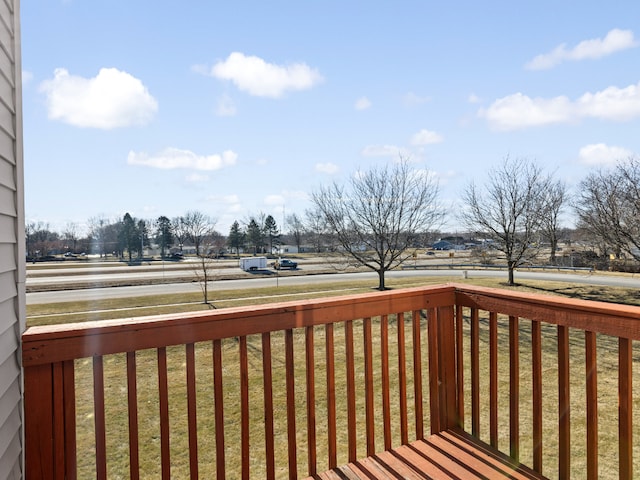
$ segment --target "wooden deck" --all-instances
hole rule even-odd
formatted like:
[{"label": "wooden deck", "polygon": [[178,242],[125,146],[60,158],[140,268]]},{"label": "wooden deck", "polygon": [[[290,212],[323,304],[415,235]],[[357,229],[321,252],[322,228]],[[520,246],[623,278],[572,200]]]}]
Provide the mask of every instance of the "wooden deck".
[{"label": "wooden deck", "polygon": [[412,480],[450,480],[454,479],[469,480],[480,479],[503,480],[538,480],[546,478],[523,465],[516,465],[511,458],[498,452],[485,443],[478,440],[458,428],[434,434],[424,440],[418,440],[391,450],[309,477],[304,480],[354,480],[358,479],[381,480],[395,480],[399,479]]},{"label": "wooden deck", "polygon": [[[26,479],[126,478],[309,479],[437,479],[512,478],[530,480],[549,477],[597,480],[604,470],[608,478],[633,478],[634,440],[640,433],[634,422],[633,367],[640,353],[632,344],[640,338],[640,308],[454,284],[194,313],[29,328],[23,337]],[[617,380],[617,385],[598,381],[599,369]],[[617,429],[599,428],[600,408],[609,427],[617,419]],[[598,465],[598,459],[607,459],[606,469]]]}]

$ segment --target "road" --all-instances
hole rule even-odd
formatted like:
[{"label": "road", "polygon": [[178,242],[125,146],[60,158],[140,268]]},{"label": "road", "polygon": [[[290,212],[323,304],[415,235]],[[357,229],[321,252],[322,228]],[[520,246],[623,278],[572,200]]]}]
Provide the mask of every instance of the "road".
[{"label": "road", "polygon": [[[129,286],[27,293],[27,304],[37,304],[76,301],[89,301],[103,299],[196,292],[200,292],[200,285],[196,282],[190,283],[175,283],[140,286]],[[233,280],[216,281],[209,283],[209,291],[213,292],[222,290],[245,289],[280,286],[327,283],[355,280],[370,279],[373,285],[377,285],[377,274],[372,271],[362,273],[344,273],[292,276],[275,276]],[[640,277],[578,273],[563,273],[544,271],[517,271],[515,280],[535,280],[578,283],[594,285],[636,288],[640,289]],[[463,270],[400,270],[388,272],[386,278],[437,277],[462,278]],[[506,278],[506,271],[476,270],[466,270],[468,278]]]},{"label": "road", "polygon": [[[178,263],[173,262],[145,264],[134,266],[115,264],[93,264],[78,266],[74,268],[63,265],[52,268],[27,270],[27,286],[62,285],[90,284],[111,283],[133,281],[150,281],[165,282],[173,279],[185,281],[196,278],[201,269],[196,261],[186,261]],[[237,260],[223,260],[208,264],[209,275],[216,277],[238,274],[242,276],[243,272],[237,267]],[[306,271],[318,271],[327,269],[326,262],[305,262],[301,270]]]}]

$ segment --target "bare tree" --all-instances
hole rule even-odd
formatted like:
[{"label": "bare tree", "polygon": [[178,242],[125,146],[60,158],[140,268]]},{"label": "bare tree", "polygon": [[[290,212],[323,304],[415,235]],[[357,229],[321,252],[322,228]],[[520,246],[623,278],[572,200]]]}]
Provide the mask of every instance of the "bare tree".
[{"label": "bare tree", "polygon": [[305,233],[314,247],[316,253],[320,253],[325,245],[328,235],[328,227],[324,217],[317,207],[315,208],[305,210],[305,220],[304,229]]},{"label": "bare tree", "polygon": [[216,222],[217,221],[199,211],[188,211],[184,217],[184,224],[188,233],[188,237],[194,244],[196,255],[201,256],[201,245],[204,239],[213,232]]},{"label": "bare tree", "polygon": [[329,187],[322,188],[311,194],[312,201],[336,237],[342,254],[351,258],[360,264],[378,273],[378,290],[385,290],[385,273],[411,257],[412,253],[408,251],[422,234],[433,227],[442,218],[442,212],[436,205],[438,186],[434,176],[426,171],[411,170],[407,160],[401,158],[393,167],[373,168],[367,171],[360,171],[353,175],[345,187],[336,183]]},{"label": "bare tree", "polygon": [[210,217],[198,211],[189,211],[183,218],[188,233],[189,239],[193,242],[198,261],[195,265],[195,272],[202,290],[205,304],[209,304],[208,293],[209,282],[213,279],[213,266],[214,261],[211,254],[211,251],[215,244],[219,244],[219,238],[221,235],[214,230],[216,221]]},{"label": "bare tree", "polygon": [[[79,229],[77,223],[73,222],[68,222],[65,227],[65,229],[63,233],[65,241],[67,242],[67,248],[71,250],[73,254],[76,253],[76,249],[79,233],[78,234]],[[69,247],[68,243],[72,243],[72,247]]]},{"label": "bare tree", "polygon": [[95,244],[94,249],[97,249],[101,257],[107,255],[108,232],[108,228],[111,223],[104,215],[98,215],[100,216],[90,218],[88,221],[90,236]]},{"label": "bare tree", "polygon": [[289,226],[289,234],[293,239],[299,252],[301,245],[302,241],[302,237],[304,229],[304,225],[302,221],[297,214],[293,213],[287,217],[287,222]]},{"label": "bare tree", "polygon": [[579,218],[579,224],[595,237],[597,242],[602,245],[604,250],[612,249],[616,255],[626,253],[636,260],[640,260],[640,160],[636,158],[630,158],[609,171],[599,171],[589,174],[580,184],[579,193],[574,203],[574,207]]},{"label": "bare tree", "polygon": [[51,231],[49,224],[41,221],[36,222],[30,222],[25,225],[25,232],[26,248],[28,256],[32,258],[47,256],[51,250],[58,248],[59,238],[57,232]]},{"label": "bare tree", "polygon": [[537,237],[549,212],[548,194],[551,182],[549,176],[543,173],[542,169],[534,163],[524,158],[511,159],[507,157],[500,166],[489,171],[487,183],[480,188],[472,181],[463,193],[462,198],[467,207],[460,213],[460,218],[471,230],[475,230],[493,240],[497,249],[505,254],[507,263],[509,285],[514,285],[514,270],[528,259],[538,247]]},{"label": "bare tree", "polygon": [[187,224],[184,216],[179,216],[171,219],[171,230],[175,239],[178,243],[181,253],[184,244],[189,237],[189,232]]},{"label": "bare tree", "polygon": [[224,248],[225,244],[225,238],[218,232],[214,230],[203,238],[200,244],[201,250],[197,257],[197,263],[194,263],[194,271],[201,288],[203,295],[203,303],[211,306],[209,299],[209,283],[215,279],[215,270],[217,266],[217,260]]},{"label": "bare tree", "polygon": [[556,252],[558,245],[558,240],[560,228],[560,216],[567,200],[566,187],[565,183],[561,181],[550,182],[547,196],[548,206],[548,210],[547,215],[543,218],[542,229],[547,239],[549,240],[551,249],[550,262],[552,265],[556,265]]}]

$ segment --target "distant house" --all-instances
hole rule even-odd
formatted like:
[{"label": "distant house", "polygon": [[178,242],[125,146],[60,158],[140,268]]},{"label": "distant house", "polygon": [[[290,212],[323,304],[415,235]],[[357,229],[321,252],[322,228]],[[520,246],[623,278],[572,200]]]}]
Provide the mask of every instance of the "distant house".
[{"label": "distant house", "polygon": [[307,253],[312,253],[317,252],[317,248],[311,245],[299,245],[301,246],[294,245],[282,244],[274,248],[274,254],[284,254]]},{"label": "distant house", "polygon": [[432,245],[432,248],[436,250],[450,250],[454,249],[455,245],[453,243],[443,240],[437,242]]},{"label": "distant house", "polygon": [[282,244],[273,247],[273,254],[294,254],[299,253],[299,248],[295,245],[290,245]]}]

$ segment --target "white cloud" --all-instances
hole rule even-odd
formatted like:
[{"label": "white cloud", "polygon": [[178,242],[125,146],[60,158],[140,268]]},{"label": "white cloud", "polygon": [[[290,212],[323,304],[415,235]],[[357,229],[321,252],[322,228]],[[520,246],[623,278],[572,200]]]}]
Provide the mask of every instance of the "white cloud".
[{"label": "white cloud", "polygon": [[443,136],[435,132],[423,129],[411,136],[411,144],[415,146],[421,146],[431,144],[439,143],[443,141]]},{"label": "white cloud", "polygon": [[220,97],[217,104],[216,113],[219,116],[236,116],[237,110],[232,98],[228,95],[225,94]]},{"label": "white cloud", "polygon": [[232,81],[238,89],[255,96],[278,98],[288,91],[307,90],[322,82],[323,78],[317,70],[310,67],[304,63],[296,63],[283,66],[269,63],[256,56],[247,56],[239,52],[232,52],[227,59],[214,64],[209,73],[215,78]]},{"label": "white cloud", "polygon": [[413,107],[429,102],[432,98],[425,96],[420,96],[412,92],[409,92],[403,96],[403,104],[408,107]]},{"label": "white cloud", "polygon": [[364,148],[361,152],[363,156],[368,157],[379,157],[383,156],[396,158],[400,156],[408,158],[410,156],[410,152],[405,148],[392,145],[369,145]]},{"label": "white cloud", "polygon": [[355,105],[355,109],[358,110],[364,110],[369,109],[372,105],[371,101],[366,97],[361,97],[356,100]]},{"label": "white cloud", "polygon": [[315,170],[319,172],[324,173],[331,175],[337,173],[339,170],[339,166],[333,163],[328,162],[326,163],[317,163],[315,166]]},{"label": "white cloud", "polygon": [[512,94],[497,100],[486,109],[478,110],[478,116],[487,119],[491,126],[498,130],[511,130],[562,123],[574,123],[586,118],[594,118],[604,120],[627,121],[640,116],[640,83],[623,88],[613,86],[595,93],[586,93],[573,102],[565,96],[561,96],[550,98],[532,98],[520,93]]},{"label": "white cloud", "polygon": [[640,115],[640,83],[622,89],[613,86],[599,92],[593,93],[586,93],[578,100],[577,105],[579,110],[579,114],[586,117],[591,117],[609,120],[626,121],[636,117]]},{"label": "white cloud", "polygon": [[237,158],[237,154],[229,149],[220,155],[218,154],[203,156],[190,151],[169,147],[158,153],[150,155],[145,152],[136,152],[130,151],[126,162],[130,165],[139,165],[162,169],[174,169],[181,168],[208,171],[218,170],[225,167],[235,165]]},{"label": "white cloud", "polygon": [[599,38],[584,40],[571,49],[567,49],[566,44],[561,44],[548,53],[539,55],[526,64],[525,68],[532,70],[550,69],[565,61],[577,61],[587,59],[597,59],[614,53],[623,50],[635,47],[639,44],[634,38],[633,32],[629,30],[611,29],[603,39]]},{"label": "white cloud", "polygon": [[616,146],[609,146],[603,143],[596,144],[592,144],[582,147],[579,152],[579,162],[590,167],[597,166],[610,166],[621,160],[625,160],[633,156],[633,152],[625,148]]},{"label": "white cloud", "polygon": [[561,96],[550,99],[538,98],[531,98],[521,93],[517,93],[497,100],[487,108],[479,111],[479,116],[486,118],[493,127],[499,130],[509,130],[557,123],[568,122],[572,117],[571,113],[572,107],[570,100],[566,97]]},{"label": "white cloud", "polygon": [[53,79],[42,82],[39,90],[47,95],[46,101],[49,119],[59,120],[75,126],[108,129],[137,125],[144,125],[150,122],[158,109],[158,103],[141,81],[126,72],[113,68],[102,68],[94,78],[87,78],[71,75],[66,69],[60,68],[55,70]]}]

